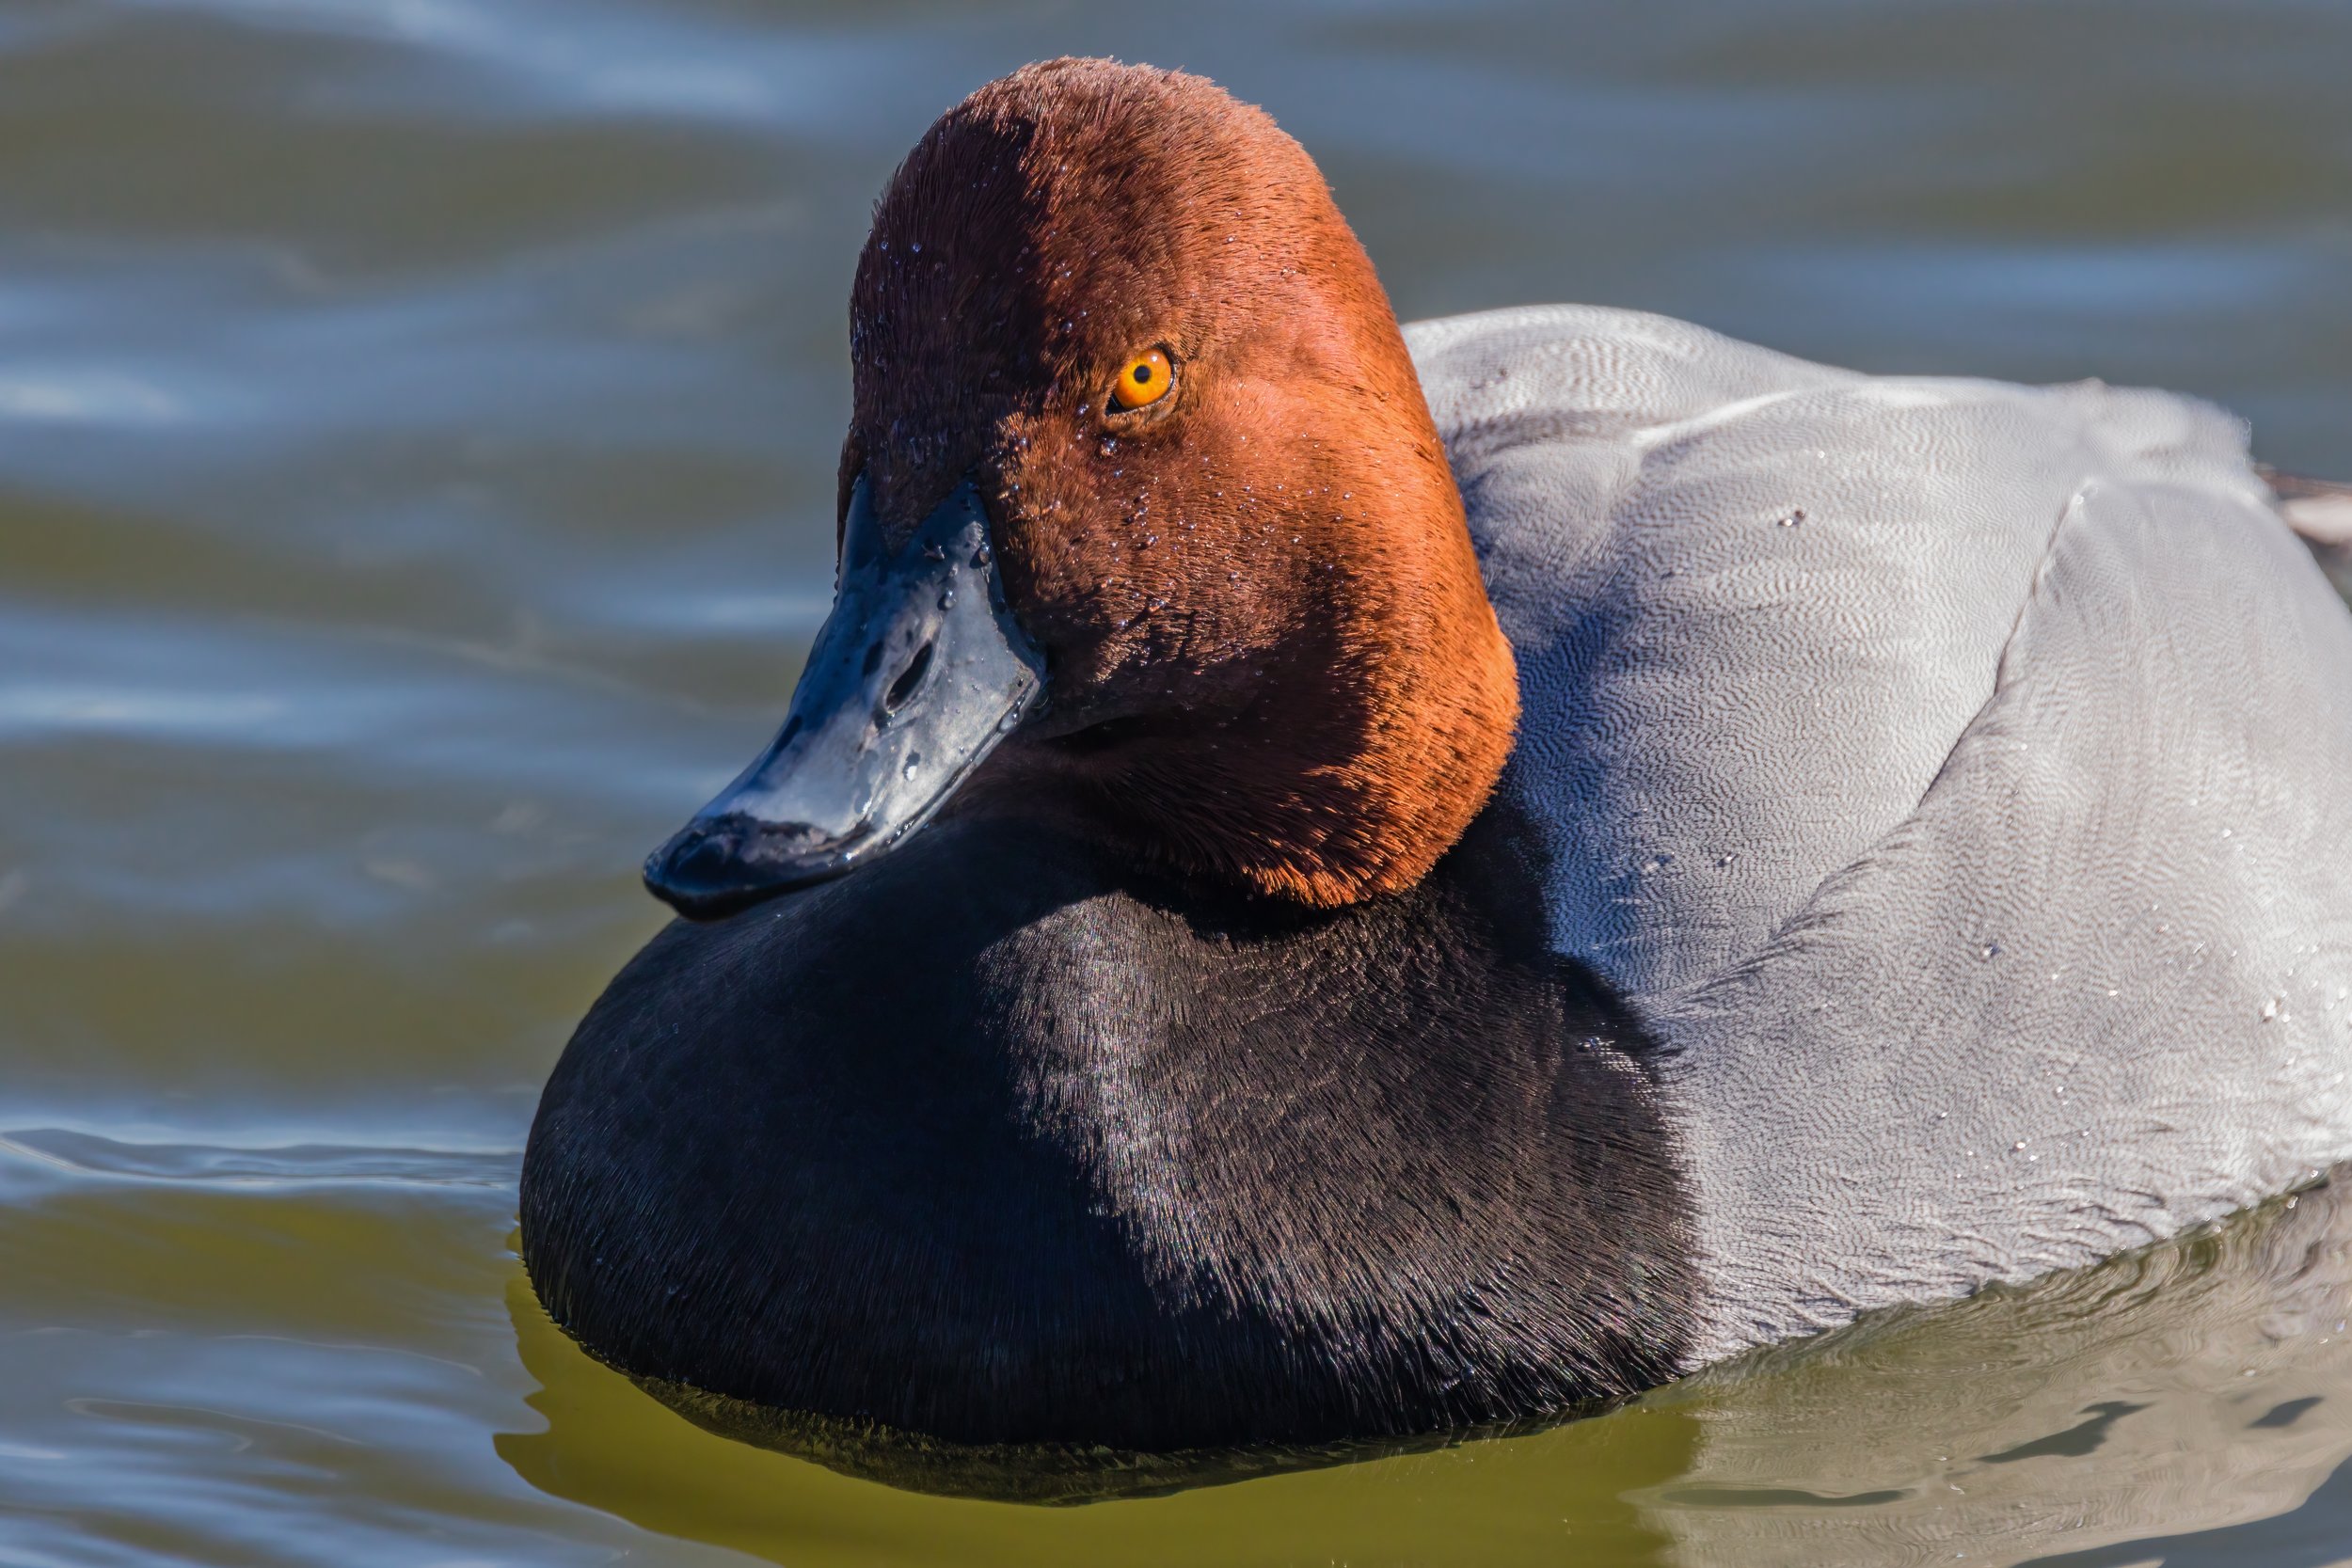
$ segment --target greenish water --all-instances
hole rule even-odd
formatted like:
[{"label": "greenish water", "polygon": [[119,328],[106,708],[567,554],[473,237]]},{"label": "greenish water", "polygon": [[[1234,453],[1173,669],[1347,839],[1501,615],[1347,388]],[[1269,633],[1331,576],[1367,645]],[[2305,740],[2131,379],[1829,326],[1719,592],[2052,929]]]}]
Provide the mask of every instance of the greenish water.
[{"label": "greenish water", "polygon": [[1270,108],[1319,157],[1406,315],[1569,297],[1661,309],[1804,354],[1873,368],[2165,383],[2233,404],[2280,465],[2352,476],[2352,8],[2331,3],[1741,0],[1681,5],[864,5],[705,0],[0,0],[0,1562],[10,1564],[876,1564],[2149,1563],[2315,1567],[2352,1560],[2352,1202],[2327,1192],[2094,1274],[1892,1319],[1717,1370],[1607,1417],[1544,1433],[1146,1499],[1052,1511],[900,1494],[705,1434],[580,1355],[536,1311],[512,1253],[515,1172],[536,1086],[599,984],[659,923],[635,863],[770,734],[829,588],[834,457],[847,404],[843,297],[872,194],[928,119],[978,81],[1035,55],[1095,51],[1201,69]]}]

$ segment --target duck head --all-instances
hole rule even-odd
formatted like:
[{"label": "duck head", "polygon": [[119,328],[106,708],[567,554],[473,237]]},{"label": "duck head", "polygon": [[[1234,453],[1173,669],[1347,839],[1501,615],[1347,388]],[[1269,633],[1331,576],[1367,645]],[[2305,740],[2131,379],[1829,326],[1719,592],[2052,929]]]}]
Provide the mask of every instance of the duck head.
[{"label": "duck head", "polygon": [[689,917],[711,918],[880,857],[939,812],[1042,813],[1142,863],[1226,890],[1330,908],[1414,885],[1476,816],[1508,756],[1518,708],[1514,666],[1482,586],[1457,492],[1386,294],[1309,156],[1264,115],[1199,77],[1096,60],[1057,60],[992,82],[934,123],[887,185],[859,262],[851,298],[853,414],[840,462],[837,594],[776,741],[647,863],[649,888]]}]

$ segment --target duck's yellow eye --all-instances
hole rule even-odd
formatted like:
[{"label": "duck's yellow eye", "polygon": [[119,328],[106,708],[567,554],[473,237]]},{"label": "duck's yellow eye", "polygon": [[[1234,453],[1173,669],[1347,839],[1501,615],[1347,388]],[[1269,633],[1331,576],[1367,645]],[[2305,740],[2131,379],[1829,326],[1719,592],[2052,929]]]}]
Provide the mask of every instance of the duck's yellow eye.
[{"label": "duck's yellow eye", "polygon": [[1161,350],[1152,349],[1131,359],[1120,371],[1114,388],[1113,400],[1121,409],[1136,409],[1156,402],[1168,392],[1172,380],[1169,359]]}]

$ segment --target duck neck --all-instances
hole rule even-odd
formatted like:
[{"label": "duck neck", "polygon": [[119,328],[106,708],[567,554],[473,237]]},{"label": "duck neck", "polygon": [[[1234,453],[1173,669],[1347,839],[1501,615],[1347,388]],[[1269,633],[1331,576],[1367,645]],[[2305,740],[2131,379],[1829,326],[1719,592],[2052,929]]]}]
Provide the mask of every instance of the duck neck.
[{"label": "duck neck", "polygon": [[1374,557],[1340,550],[1291,596],[1294,611],[1225,691],[1019,750],[997,800],[1026,794],[1035,806],[1036,766],[1072,786],[1081,816],[1117,853],[1223,891],[1332,909],[1414,887],[1462,835],[1487,800],[1512,749],[1519,705],[1515,662],[1486,597],[1455,489],[1433,434],[1418,467],[1432,470],[1406,526],[1381,529]]}]

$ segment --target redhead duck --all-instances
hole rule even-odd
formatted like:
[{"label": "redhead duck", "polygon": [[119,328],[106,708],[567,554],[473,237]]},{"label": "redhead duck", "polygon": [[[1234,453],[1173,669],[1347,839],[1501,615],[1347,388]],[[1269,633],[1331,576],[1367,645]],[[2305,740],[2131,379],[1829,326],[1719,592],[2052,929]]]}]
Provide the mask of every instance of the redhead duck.
[{"label": "redhead duck", "polygon": [[2342,499],[2265,483],[2220,411],[2160,392],[1859,375],[1654,316],[1581,307],[1515,309],[1402,328],[1311,161],[1262,113],[1185,74],[1063,59],[988,84],[930,129],[882,193],[850,297],[854,402],[840,466],[838,592],[774,743],[648,863],[648,884],[682,913],[612,981],[546,1086],[521,1179],[524,1259],[548,1312],[597,1355],[658,1387],[945,1442],[1178,1449],[1408,1433],[1568,1411],[1863,1312],[2094,1261],[2311,1180],[2352,1148],[2352,618],[2290,530]]}]

